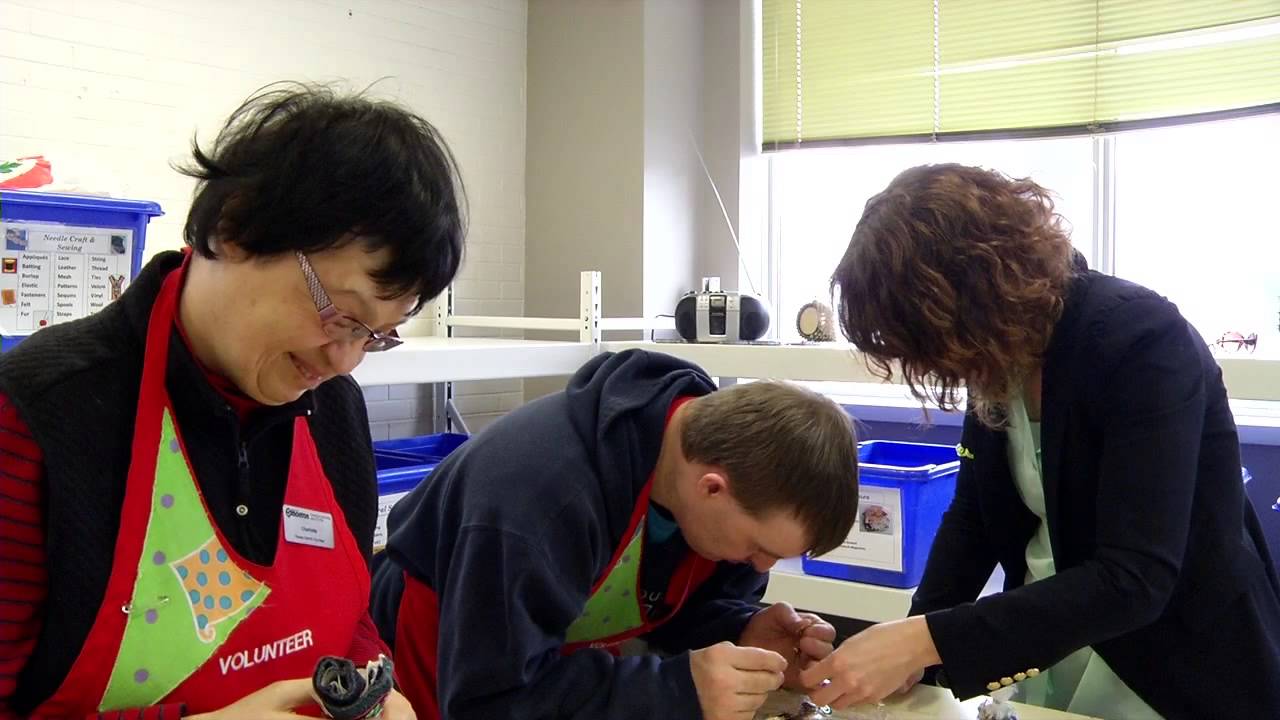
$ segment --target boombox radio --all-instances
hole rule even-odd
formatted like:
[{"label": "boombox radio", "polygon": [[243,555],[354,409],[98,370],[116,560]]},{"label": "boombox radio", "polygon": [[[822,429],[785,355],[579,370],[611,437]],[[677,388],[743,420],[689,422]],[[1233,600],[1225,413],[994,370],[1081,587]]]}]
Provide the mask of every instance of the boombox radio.
[{"label": "boombox radio", "polygon": [[750,294],[730,291],[721,291],[719,277],[711,277],[702,279],[702,291],[686,293],[678,302],[675,312],[675,323],[678,334],[687,342],[710,343],[754,342],[764,336],[770,325],[770,312],[768,304],[762,299]]}]

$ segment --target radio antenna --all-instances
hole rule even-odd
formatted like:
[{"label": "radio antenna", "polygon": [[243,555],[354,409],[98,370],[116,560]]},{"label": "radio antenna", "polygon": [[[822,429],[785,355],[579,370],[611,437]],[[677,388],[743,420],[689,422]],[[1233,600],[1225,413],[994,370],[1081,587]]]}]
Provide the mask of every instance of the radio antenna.
[{"label": "radio antenna", "polygon": [[689,139],[706,178],[709,183],[720,209],[729,234],[737,251],[737,257],[745,278],[753,294],[760,298],[760,293],[758,292],[751,276],[750,270],[743,258],[741,247],[736,233],[724,203],[695,138],[691,128],[687,130]]}]

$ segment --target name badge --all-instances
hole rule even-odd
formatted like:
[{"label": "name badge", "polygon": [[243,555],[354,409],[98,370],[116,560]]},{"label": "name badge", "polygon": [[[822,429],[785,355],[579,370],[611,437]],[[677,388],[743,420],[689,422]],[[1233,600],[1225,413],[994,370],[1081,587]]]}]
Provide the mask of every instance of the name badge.
[{"label": "name badge", "polygon": [[331,514],[286,504],[283,508],[284,520],[284,537],[287,542],[330,549],[334,549],[334,540],[333,519]]}]

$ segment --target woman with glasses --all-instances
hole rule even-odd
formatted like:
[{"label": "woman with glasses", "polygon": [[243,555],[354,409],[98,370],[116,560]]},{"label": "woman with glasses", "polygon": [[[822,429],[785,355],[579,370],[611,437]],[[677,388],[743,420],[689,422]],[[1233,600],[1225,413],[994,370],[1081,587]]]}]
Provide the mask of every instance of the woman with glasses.
[{"label": "woman with glasses", "polygon": [[[369,565],[377,502],[374,461],[362,392],[348,376],[366,354],[396,347],[395,328],[446,287],[458,270],[463,248],[461,189],[455,161],[432,125],[394,104],[298,84],[267,87],[236,110],[209,149],[194,145],[193,163],[181,170],[198,181],[184,231],[186,251],[157,253],[116,302],[90,318],[46,328],[0,359],[0,717],[251,718],[293,717],[292,709],[310,704],[312,670],[323,655],[349,658],[360,666],[386,652],[368,615]],[[382,716],[394,720],[414,717],[405,699],[392,693]]]},{"label": "woman with glasses", "polygon": [[[886,375],[892,368],[920,399],[950,410],[967,403],[955,496],[942,522],[908,619],[869,627],[802,674],[815,702],[840,705],[878,699],[917,681],[926,667],[941,665],[938,681],[965,698],[1018,683],[1024,700],[1099,718],[1280,718],[1280,581],[1241,481],[1239,442],[1221,374],[1205,342],[1165,298],[1132,283],[1088,270],[1074,250],[1046,190],[1034,183],[971,167],[940,165],[908,169],[868,202],[834,278],[843,332]],[[997,563],[1004,567],[1004,593],[978,598]]]}]

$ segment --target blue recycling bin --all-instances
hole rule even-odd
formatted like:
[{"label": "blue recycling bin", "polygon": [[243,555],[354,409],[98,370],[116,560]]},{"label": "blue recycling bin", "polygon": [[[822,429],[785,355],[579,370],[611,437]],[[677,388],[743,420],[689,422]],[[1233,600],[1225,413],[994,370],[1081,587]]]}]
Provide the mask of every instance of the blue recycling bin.
[{"label": "blue recycling bin", "polygon": [[468,439],[467,435],[448,433],[437,434],[374,442],[374,451],[379,500],[377,523],[375,528],[374,549],[378,550],[385,546],[387,533],[386,524],[388,515],[395,504],[427,478],[439,463]]},{"label": "blue recycling bin", "polygon": [[932,543],[940,525],[942,516],[954,496],[959,460],[955,446],[878,440],[859,443],[859,509],[854,528],[840,548],[818,558],[804,557],[801,565],[806,574],[900,588],[913,587],[920,582]]}]

